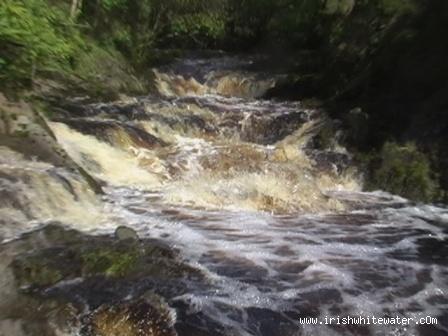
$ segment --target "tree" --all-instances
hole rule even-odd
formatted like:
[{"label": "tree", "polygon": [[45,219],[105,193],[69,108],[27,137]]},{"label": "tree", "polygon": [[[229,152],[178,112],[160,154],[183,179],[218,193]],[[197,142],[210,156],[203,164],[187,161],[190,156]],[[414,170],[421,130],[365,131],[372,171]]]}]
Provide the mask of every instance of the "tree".
[{"label": "tree", "polygon": [[73,19],[75,19],[81,11],[82,7],[82,0],[72,0],[71,8],[70,13],[70,17]]}]

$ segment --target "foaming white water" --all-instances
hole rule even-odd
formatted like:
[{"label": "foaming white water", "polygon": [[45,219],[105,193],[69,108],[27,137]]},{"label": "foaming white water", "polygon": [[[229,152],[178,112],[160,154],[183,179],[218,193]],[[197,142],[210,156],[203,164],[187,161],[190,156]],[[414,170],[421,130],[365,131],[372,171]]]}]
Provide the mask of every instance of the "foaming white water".
[{"label": "foaming white water", "polygon": [[[263,96],[269,89],[274,87],[277,81],[274,76],[261,75],[253,72],[246,71],[241,69],[242,61],[230,58],[223,61],[223,59],[211,59],[207,61],[190,59],[181,60],[176,64],[172,65],[169,71],[162,72],[155,69],[156,86],[160,94],[167,96],[173,96],[178,97],[196,95],[215,94],[227,97],[255,98]],[[216,68],[219,63],[225,67],[217,70]]]},{"label": "foaming white water", "polygon": [[[342,203],[325,193],[329,190],[341,189],[348,190],[360,190],[356,174],[348,173],[318,172],[313,167],[314,163],[305,153],[303,149],[318,128],[319,120],[310,120],[312,112],[300,109],[299,105],[268,102],[258,103],[237,99],[227,99],[210,96],[203,98],[169,104],[164,104],[144,101],[143,120],[135,123],[163,141],[166,145],[152,148],[139,147],[135,141],[120,141],[131,136],[119,133],[106,137],[119,143],[114,145],[76,131],[61,123],[51,123],[58,140],[75,161],[96,177],[114,186],[133,186],[150,190],[161,190],[166,203],[205,208],[278,212],[300,211],[305,212],[340,211],[345,208]],[[271,131],[271,121],[276,129]],[[127,128],[121,127],[121,132],[125,132]],[[92,122],[90,127],[100,124]],[[123,143],[128,144],[124,149]]]},{"label": "foaming white water", "polygon": [[143,169],[140,165],[139,159],[124,151],[102,142],[93,137],[74,131],[64,124],[58,123],[50,123],[50,126],[54,132],[59,142],[74,160],[97,178],[104,180],[113,185],[120,186],[124,185],[150,189],[160,185],[161,178],[156,173],[152,173],[149,169]]},{"label": "foaming white water", "polygon": [[[396,206],[398,199],[389,196],[390,209],[385,203],[376,209],[369,208],[373,199],[384,200],[387,195],[375,193],[352,193],[360,200],[359,207],[366,198],[366,209],[340,214],[303,215],[293,214],[279,216],[258,212],[197,210],[167,206],[159,196],[152,198],[151,207],[146,205],[144,193],[138,196],[124,189],[111,191],[109,198],[120,200],[121,208],[116,207],[114,213],[117,218],[134,218],[131,225],[143,235],[159,238],[182,250],[183,255],[193,264],[205,269],[212,284],[210,289],[199,289],[174,299],[188,305],[192,315],[201,314],[230,328],[237,335],[264,335],[269,330],[277,330],[273,335],[294,335],[293,331],[308,335],[346,335],[349,329],[345,326],[335,329],[329,326],[302,326],[297,324],[298,317],[395,316],[418,318],[430,316],[443,320],[448,306],[446,277],[448,273],[448,265],[444,256],[448,239],[446,209],[423,206]],[[357,326],[353,335],[383,335],[421,335],[421,328],[415,325],[403,326],[371,326]],[[270,316],[270,323],[258,325],[260,329],[252,329],[252,323],[266,315]],[[282,324],[290,326],[289,332],[283,331]],[[442,331],[447,329],[443,324],[435,327]]]},{"label": "foaming white water", "polygon": [[302,180],[297,179],[293,182],[289,181],[287,177],[272,172],[268,173],[240,173],[230,178],[212,174],[203,174],[194,179],[186,180],[175,183],[164,189],[164,198],[167,203],[189,205],[207,208],[213,208],[233,210],[257,210],[286,212],[291,210],[313,212],[321,210],[326,211],[331,210],[335,211],[343,209],[343,205],[339,202],[327,199],[321,192],[311,179],[307,179],[306,174]]},{"label": "foaming white water", "polygon": [[15,237],[23,231],[27,231],[47,221],[58,221],[69,224],[82,230],[98,226],[106,219],[102,211],[102,204],[95,194],[91,191],[87,183],[78,176],[61,168],[57,168],[47,163],[25,160],[23,156],[4,147],[0,147],[0,173],[2,177],[0,188],[1,195],[0,204],[0,216],[2,224],[0,230],[0,236],[6,240]]}]

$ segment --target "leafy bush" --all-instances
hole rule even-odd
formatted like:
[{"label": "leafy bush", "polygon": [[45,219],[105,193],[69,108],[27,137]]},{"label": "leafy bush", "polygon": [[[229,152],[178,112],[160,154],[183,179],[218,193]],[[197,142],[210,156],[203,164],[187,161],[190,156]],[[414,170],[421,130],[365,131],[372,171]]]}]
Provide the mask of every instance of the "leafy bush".
[{"label": "leafy bush", "polygon": [[198,46],[204,48],[214,45],[219,41],[224,39],[225,31],[225,21],[219,15],[211,14],[200,13],[196,14],[179,16],[173,19],[169,28],[170,31],[167,37],[174,44],[185,47]]},{"label": "leafy bush", "polygon": [[370,188],[381,189],[400,195],[413,200],[422,201],[429,201],[434,200],[437,195],[438,190],[438,186],[434,179],[429,160],[414,144],[399,145],[388,141],[384,145],[379,155],[379,166],[373,171]]},{"label": "leafy bush", "polygon": [[59,71],[69,68],[71,60],[76,50],[82,43],[77,30],[70,24],[69,13],[65,13],[60,9],[50,5],[45,0],[3,0],[0,4],[0,43],[2,47],[0,51],[0,77],[4,85],[12,84],[27,85],[36,73],[42,71]]}]

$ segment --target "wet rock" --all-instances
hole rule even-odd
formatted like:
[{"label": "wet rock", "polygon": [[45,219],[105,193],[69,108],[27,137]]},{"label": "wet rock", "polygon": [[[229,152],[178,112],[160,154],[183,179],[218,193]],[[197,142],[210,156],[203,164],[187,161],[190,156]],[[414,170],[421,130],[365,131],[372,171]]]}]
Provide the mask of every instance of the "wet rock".
[{"label": "wet rock", "polygon": [[[88,236],[74,230],[65,229],[55,223],[39,230],[25,234],[19,239],[0,245],[0,254],[4,257],[0,264],[0,335],[9,335],[54,336],[62,334],[79,334],[71,330],[83,329],[83,335],[96,336],[167,336],[176,335],[173,327],[175,318],[165,300],[152,292],[153,290],[162,295],[169,298],[185,294],[187,290],[186,284],[190,281],[203,281],[203,274],[182,261],[177,252],[160,242],[149,239],[138,239],[134,231],[126,227],[118,227],[116,236]],[[86,317],[82,315],[91,311]]]},{"label": "wet rock", "polygon": [[44,336],[73,335],[75,330],[79,327],[78,321],[79,312],[77,308],[64,300],[54,299],[41,300],[32,295],[25,294],[17,286],[18,284],[12,271],[10,265],[11,260],[14,256],[15,250],[12,246],[1,245],[0,274],[0,335],[5,336]]},{"label": "wet rock", "polygon": [[310,158],[314,161],[314,166],[318,171],[328,173],[332,173],[337,175],[343,172],[352,167],[353,163],[352,157],[346,153],[341,153],[333,151],[327,150],[319,151],[321,150],[310,150],[306,152]]},{"label": "wet rock", "polygon": [[142,105],[135,99],[127,99],[123,101],[122,100],[111,103],[89,103],[89,101],[67,101],[67,100],[55,103],[60,111],[57,115],[66,118],[74,118],[101,117],[114,118],[112,119],[123,118],[130,121],[142,112]]},{"label": "wet rock", "polygon": [[130,124],[117,121],[89,119],[67,119],[54,119],[57,121],[62,122],[81,133],[93,136],[104,142],[126,149],[132,146],[135,147],[140,148],[152,149],[156,147],[166,146],[166,143],[153,135],[140,128]]},{"label": "wet rock", "polygon": [[24,236],[24,241],[9,243],[16,244],[16,248],[25,250],[17,255],[11,264],[17,283],[24,288],[44,288],[52,286],[60,282],[79,278],[100,277],[131,280],[149,277],[159,279],[167,279],[200,275],[198,271],[183,263],[175,252],[168,247],[158,242],[148,239],[140,241],[133,230],[123,227],[118,229],[117,240],[107,236],[91,237],[83,235],[73,230],[65,230],[52,225],[44,229]]},{"label": "wet rock", "polygon": [[92,189],[97,193],[101,193],[101,188],[92,177],[74,162],[57,142],[53,133],[40,113],[24,102],[11,102],[0,93],[0,143],[5,146],[21,154],[27,159],[37,159],[40,161],[49,163],[57,167],[62,167],[73,173],[80,174]]},{"label": "wet rock", "polygon": [[101,306],[89,316],[89,320],[88,327],[81,333],[86,336],[173,336],[177,335],[173,327],[173,318],[168,310],[157,308],[153,305],[145,300],[137,300],[139,301],[125,303]]},{"label": "wet rock", "polygon": [[424,238],[422,238],[417,240],[418,252],[418,259],[426,264],[431,264],[448,265],[447,254],[448,256],[448,239]]},{"label": "wet rock", "polygon": [[272,144],[283,139],[295,131],[308,120],[308,115],[302,111],[276,114],[272,115],[260,115],[252,114],[244,121],[242,129],[242,140],[267,145]]},{"label": "wet rock", "polygon": [[62,251],[54,250],[47,250],[46,253],[54,254],[56,257],[52,259],[48,258],[48,256],[44,254],[31,255],[22,257],[15,259],[12,266],[14,270],[15,276],[19,285],[24,287],[33,286],[48,286],[56,283],[69,276],[71,272],[66,272],[68,269],[61,269],[58,267],[60,262],[65,262],[65,255],[62,254]]},{"label": "wet rock", "polygon": [[[179,335],[210,336],[217,336],[238,335],[238,332],[229,326],[224,326],[218,322],[215,316],[210,317],[203,311],[197,311],[197,309],[191,306],[193,303],[183,300],[177,300],[173,302],[173,306],[176,308],[177,320],[175,327]],[[228,316],[233,315],[233,313],[227,310]],[[243,318],[236,318],[241,321]]]},{"label": "wet rock", "polygon": [[366,140],[369,134],[371,125],[369,125],[369,115],[358,106],[350,111],[346,116],[344,121],[348,128],[349,139],[348,140],[352,142],[350,143],[365,144]]},{"label": "wet rock", "polygon": [[119,226],[115,231],[115,238],[119,240],[131,240],[138,241],[139,239],[138,235],[136,231],[130,228],[123,226]]}]

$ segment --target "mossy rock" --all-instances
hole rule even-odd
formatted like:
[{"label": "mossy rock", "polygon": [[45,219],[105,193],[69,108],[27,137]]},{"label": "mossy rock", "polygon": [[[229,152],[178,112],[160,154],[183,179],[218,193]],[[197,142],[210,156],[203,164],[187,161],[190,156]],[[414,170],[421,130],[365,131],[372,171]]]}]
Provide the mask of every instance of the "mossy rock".
[{"label": "mossy rock", "polygon": [[[27,233],[18,239],[4,244],[0,246],[0,253],[5,256],[4,265],[4,274],[9,273],[11,278],[9,291],[15,293],[3,305],[9,310],[7,318],[14,319],[27,330],[26,335],[40,335],[79,334],[85,336],[172,336],[176,335],[174,328],[175,316],[171,314],[167,299],[187,293],[189,281],[199,281],[206,285],[205,278],[200,271],[189,266],[180,259],[178,253],[161,242],[149,239],[120,239],[111,235],[91,236],[53,224],[38,230]],[[0,334],[6,330],[0,324]]]},{"label": "mossy rock", "polygon": [[50,287],[61,281],[72,280],[78,278],[88,278],[101,277],[127,281],[145,278],[162,279],[173,279],[200,275],[199,271],[182,262],[176,252],[159,242],[147,239],[142,240],[128,239],[121,240],[110,236],[86,236],[74,230],[66,230],[55,225],[51,225],[41,230],[25,235],[17,244],[16,248],[22,251],[15,258],[11,265],[18,284],[23,287],[30,288],[41,288]]},{"label": "mossy rock", "polygon": [[84,276],[100,274],[111,277],[117,277],[129,275],[135,270],[138,260],[143,254],[139,249],[131,245],[125,248],[119,249],[112,245],[88,251],[82,255],[82,272]]},{"label": "mossy rock", "polygon": [[15,275],[18,280],[20,285],[25,287],[32,286],[46,286],[54,284],[62,280],[64,277],[60,270],[53,266],[46,263],[46,260],[41,259],[40,256],[34,256],[36,257],[24,258],[16,259],[13,266],[15,271]]},{"label": "mossy rock", "polygon": [[73,251],[60,248],[49,248],[41,251],[27,253],[19,256],[13,261],[12,266],[14,273],[19,285],[23,287],[45,287],[53,285],[65,279],[76,277],[80,272],[80,261],[78,257]]}]

